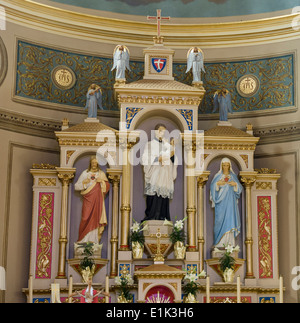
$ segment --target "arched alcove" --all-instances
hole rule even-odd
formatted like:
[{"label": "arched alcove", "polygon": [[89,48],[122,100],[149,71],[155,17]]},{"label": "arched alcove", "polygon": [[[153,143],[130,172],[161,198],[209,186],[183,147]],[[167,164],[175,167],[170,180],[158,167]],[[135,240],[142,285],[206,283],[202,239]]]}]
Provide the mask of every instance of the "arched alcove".
[{"label": "arched alcove", "polygon": [[[166,117],[159,117],[152,115],[139,124],[139,128],[136,130],[140,130],[141,134],[139,143],[133,147],[133,154],[135,154],[137,158],[141,158],[145,147],[146,143],[154,138],[154,130],[156,125],[160,123],[164,124],[166,127],[166,138],[174,137],[175,141],[175,147],[176,155],[178,156],[179,164],[177,168],[177,177],[174,183],[174,195],[172,200],[170,200],[170,212],[171,220],[174,221],[176,217],[181,220],[184,216],[184,169],[182,161],[182,147],[180,137],[181,130],[178,129],[178,125],[173,120]],[[137,163],[133,168],[132,177],[132,181],[133,185],[132,190],[133,201],[132,216],[138,222],[142,221],[145,216],[145,212],[146,204],[144,192],[144,172],[141,163]]]},{"label": "arched alcove", "polygon": [[144,122],[151,119],[160,118],[172,121],[182,133],[184,130],[188,130],[188,128],[185,120],[183,116],[175,109],[167,109],[164,107],[158,108],[160,107],[154,107],[150,109],[144,109],[139,112],[135,117],[132,122],[131,127],[131,129],[142,129],[140,124],[146,123]]},{"label": "arched alcove", "polygon": [[[231,156],[225,155],[219,155],[210,161],[207,167],[207,170],[210,171],[210,175],[206,184],[206,188],[205,193],[206,196],[205,201],[205,224],[206,236],[205,240],[206,250],[206,257],[207,259],[211,258],[211,252],[214,246],[214,208],[212,208],[212,203],[210,199],[210,189],[211,183],[215,175],[220,169],[220,165],[222,158],[226,157],[230,159],[234,173],[238,176],[240,171],[241,171],[241,167],[236,159]],[[236,245],[239,245],[241,251],[239,255],[240,258],[243,258],[244,252],[245,226],[245,193],[244,188],[238,202],[241,224],[241,229],[239,234],[236,239]]]},{"label": "arched alcove", "polygon": [[[74,243],[78,241],[78,232],[81,219],[82,209],[82,197],[79,191],[75,191],[75,184],[83,171],[87,169],[90,161],[90,157],[95,155],[95,152],[91,153],[86,152],[75,159],[74,166],[76,169],[76,173],[74,179],[70,188],[70,213],[69,232],[70,230],[69,239],[69,258],[74,258]],[[108,248],[109,244],[110,230],[108,229],[111,217],[112,193],[111,192],[111,187],[105,198],[105,205],[108,225],[106,227],[102,236],[100,243],[103,243],[102,252],[102,258],[107,258],[109,252]],[[106,174],[108,166],[107,161],[104,157],[98,154],[97,158],[100,165],[101,170]]]}]

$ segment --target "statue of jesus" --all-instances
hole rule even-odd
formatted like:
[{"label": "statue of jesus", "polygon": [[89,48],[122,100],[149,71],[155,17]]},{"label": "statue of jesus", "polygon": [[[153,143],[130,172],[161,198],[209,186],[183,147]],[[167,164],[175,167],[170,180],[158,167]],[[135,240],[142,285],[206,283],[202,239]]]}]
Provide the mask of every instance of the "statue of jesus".
[{"label": "statue of jesus", "polygon": [[177,162],[175,154],[175,150],[173,140],[170,144],[165,137],[166,126],[162,124],[158,124],[155,128],[155,138],[146,144],[142,157],[142,163],[144,167],[145,188],[144,192],[146,196],[146,204],[145,217],[143,221],[150,220],[162,220],[166,219],[170,221],[169,200],[173,198],[174,188],[174,181],[177,176]]},{"label": "statue of jesus", "polygon": [[96,244],[99,244],[104,229],[107,224],[107,220],[104,199],[109,190],[110,186],[107,178],[104,172],[99,167],[96,156],[92,156],[90,160],[89,168],[83,171],[75,185],[75,190],[81,191],[81,195],[83,196],[82,215],[79,232],[78,242],[92,242]]}]

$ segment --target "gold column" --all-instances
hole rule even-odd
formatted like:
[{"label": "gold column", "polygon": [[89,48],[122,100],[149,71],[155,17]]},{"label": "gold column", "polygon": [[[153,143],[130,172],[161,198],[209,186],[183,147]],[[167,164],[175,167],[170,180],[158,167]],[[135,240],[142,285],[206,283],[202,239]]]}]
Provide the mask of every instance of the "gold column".
[{"label": "gold column", "polygon": [[184,134],[184,146],[186,153],[186,165],[187,187],[187,204],[186,213],[188,217],[187,219],[188,241],[187,240],[188,247],[188,251],[197,251],[196,240],[196,200],[195,195],[196,197],[195,186],[195,149],[193,143],[193,134]]},{"label": "gold column", "polygon": [[122,171],[118,169],[108,169],[107,171],[109,180],[112,182],[113,188],[113,199],[112,214],[111,237],[111,250],[110,273],[110,277],[112,278],[117,276],[117,263],[118,239],[119,217],[119,191],[120,179],[121,173]]},{"label": "gold column", "polygon": [[123,165],[122,188],[122,193],[121,216],[121,233],[120,250],[124,251],[129,250],[129,244],[128,240],[129,238],[130,222],[131,204],[130,206],[131,190],[131,166],[129,162],[129,151],[131,150],[127,146],[123,151],[123,161],[125,161],[125,165]]},{"label": "gold column", "polygon": [[199,273],[203,271],[204,269],[204,245],[205,241],[204,236],[204,188],[210,174],[209,170],[204,172],[197,176],[197,205],[198,227],[198,246],[200,263],[199,268]]},{"label": "gold column", "polygon": [[252,209],[251,192],[251,188],[256,179],[257,172],[240,172],[241,180],[244,185],[246,189],[246,237],[245,241],[246,247],[246,277],[244,278],[256,278],[254,277],[253,268],[253,246],[252,223]]},{"label": "gold column", "polygon": [[58,270],[57,279],[67,279],[65,271],[66,265],[66,248],[68,240],[67,237],[67,225],[68,209],[69,187],[70,182],[73,180],[76,170],[75,168],[61,168],[57,167],[56,169],[58,173],[58,177],[62,184],[61,207],[60,227],[59,248],[59,253]]},{"label": "gold column", "polygon": [[130,162],[130,157],[131,149],[137,142],[139,138],[139,132],[135,131],[129,132],[125,131],[123,132],[119,132],[119,146],[122,150],[122,184],[121,211],[121,228],[120,251],[126,251],[130,250],[129,241],[130,222],[131,206],[131,174],[132,166]]}]

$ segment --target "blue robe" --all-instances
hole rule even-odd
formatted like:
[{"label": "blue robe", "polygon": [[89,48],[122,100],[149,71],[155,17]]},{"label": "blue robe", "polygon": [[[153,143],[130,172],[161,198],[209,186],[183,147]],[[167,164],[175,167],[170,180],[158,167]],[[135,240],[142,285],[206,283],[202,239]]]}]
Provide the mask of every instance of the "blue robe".
[{"label": "blue robe", "polygon": [[223,95],[215,94],[214,99],[214,106],[213,113],[219,110],[219,120],[222,121],[228,121],[228,112],[233,113],[231,102],[231,97],[229,93],[227,93],[225,97]]},{"label": "blue robe", "polygon": [[233,181],[237,183],[237,189],[238,190],[234,191],[234,187],[227,184],[223,186],[219,186],[218,191],[216,182],[220,181],[224,173],[222,172],[216,174],[211,183],[210,188],[210,198],[212,202],[215,209],[214,239],[214,245],[218,244],[225,233],[232,231],[235,238],[240,233],[240,229],[241,225],[238,204],[238,200],[243,189],[237,177],[234,173],[230,172],[230,181]]},{"label": "blue robe", "polygon": [[85,109],[88,109],[88,117],[91,118],[97,118],[97,107],[99,106],[100,109],[103,110],[102,103],[102,95],[100,91],[95,92],[94,94],[89,94],[93,91],[95,91],[92,89],[87,92],[87,99]]}]

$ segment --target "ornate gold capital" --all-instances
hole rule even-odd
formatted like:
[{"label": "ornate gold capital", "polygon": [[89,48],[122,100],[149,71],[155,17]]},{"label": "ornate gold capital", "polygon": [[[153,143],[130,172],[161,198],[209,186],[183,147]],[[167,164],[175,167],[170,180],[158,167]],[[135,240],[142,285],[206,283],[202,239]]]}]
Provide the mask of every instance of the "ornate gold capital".
[{"label": "ornate gold capital", "polygon": [[136,131],[120,131],[119,134],[119,147],[124,150],[130,150],[135,144],[139,142],[139,140],[140,132]]},{"label": "ornate gold capital", "polygon": [[121,175],[112,174],[108,174],[108,178],[110,182],[111,181],[113,185],[119,185],[120,181],[120,179]]},{"label": "ornate gold capital", "polygon": [[242,177],[241,178],[242,183],[246,186],[244,187],[251,187],[254,183],[256,180],[256,178],[252,178]]},{"label": "ornate gold capital", "polygon": [[204,187],[204,185],[205,185],[207,181],[209,176],[207,175],[201,175],[197,176],[197,186],[200,187]]},{"label": "ornate gold capital", "polygon": [[75,175],[76,169],[74,168],[61,168],[57,167],[56,169],[58,173],[57,175],[59,179],[62,183],[64,185],[69,185],[70,183],[73,179]]},{"label": "ornate gold capital", "polygon": [[241,181],[244,185],[247,188],[251,188],[251,187],[254,183],[256,180],[257,176],[257,172],[240,172],[240,177]]}]

